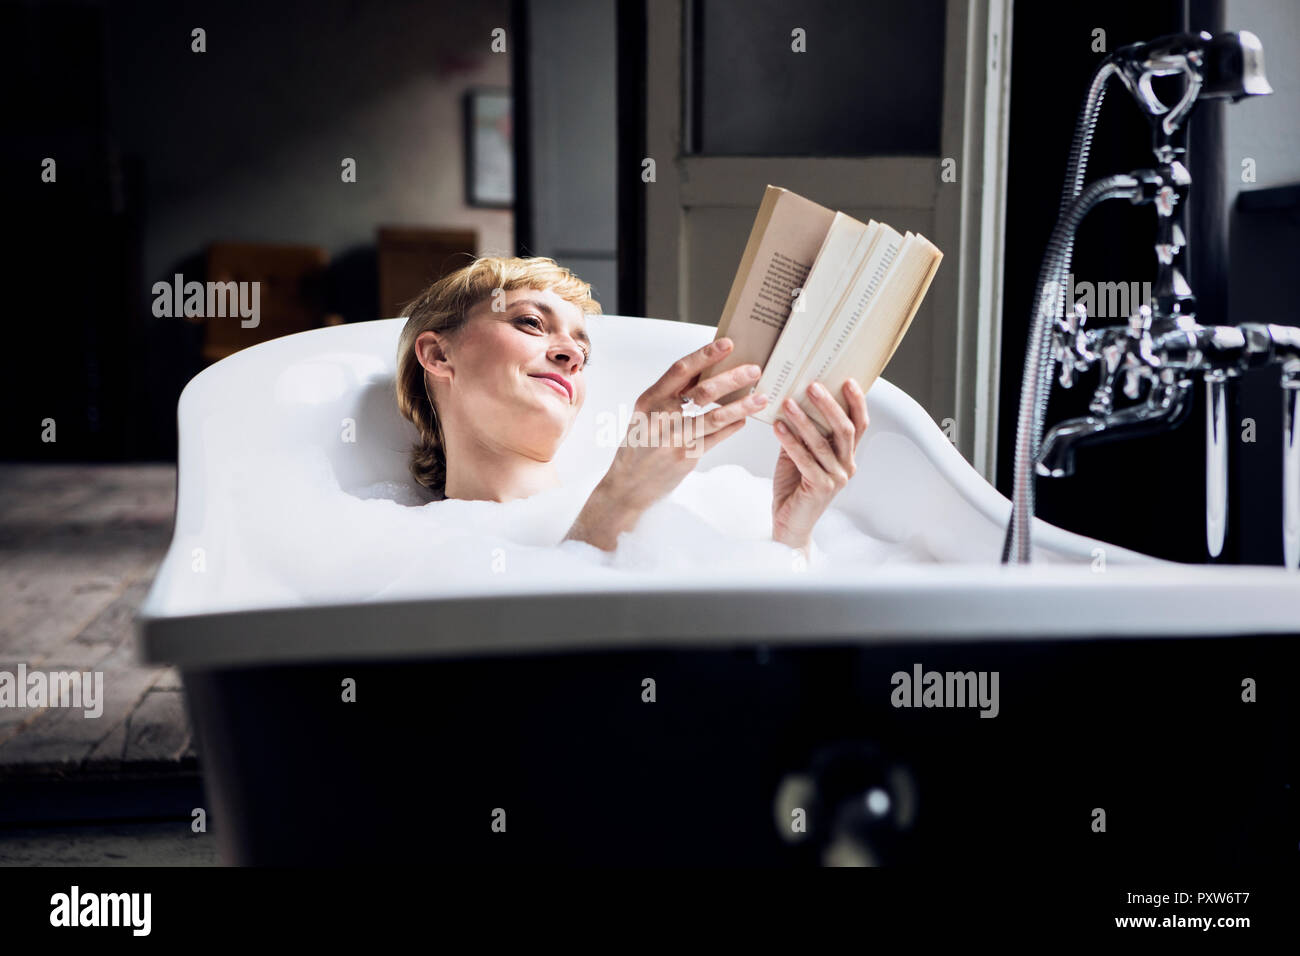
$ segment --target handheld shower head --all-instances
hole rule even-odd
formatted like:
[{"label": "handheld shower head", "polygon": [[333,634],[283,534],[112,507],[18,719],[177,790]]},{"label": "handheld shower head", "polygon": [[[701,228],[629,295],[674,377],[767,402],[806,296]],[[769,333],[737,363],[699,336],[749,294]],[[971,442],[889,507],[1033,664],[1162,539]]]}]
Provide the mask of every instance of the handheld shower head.
[{"label": "handheld shower head", "polygon": [[[1247,96],[1268,94],[1273,91],[1264,73],[1262,46],[1257,36],[1249,31],[1226,32],[1215,35],[1201,31],[1194,33],[1172,34],[1118,48],[1103,62],[1113,64],[1122,81],[1144,112],[1154,121],[1159,118],[1159,126],[1168,138],[1180,126],[1198,99],[1228,99],[1235,102]],[[1152,87],[1153,78],[1182,74],[1186,80],[1181,99],[1171,106],[1161,100]]]},{"label": "handheld shower head", "polygon": [[1226,98],[1235,103],[1248,96],[1272,94],[1273,90],[1265,75],[1262,45],[1258,37],[1249,31],[1218,34],[1206,46],[1204,52],[1203,76],[1201,98]]}]

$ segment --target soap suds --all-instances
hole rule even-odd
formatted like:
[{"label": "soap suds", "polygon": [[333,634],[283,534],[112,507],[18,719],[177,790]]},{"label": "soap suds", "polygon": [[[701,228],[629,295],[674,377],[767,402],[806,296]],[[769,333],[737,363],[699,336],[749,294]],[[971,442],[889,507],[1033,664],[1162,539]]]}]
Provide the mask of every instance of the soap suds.
[{"label": "soap suds", "polygon": [[[862,532],[848,515],[831,505],[814,530],[814,562],[802,566],[793,549],[771,540],[771,482],[734,464],[693,471],[665,498],[643,513],[635,529],[620,535],[613,553],[563,538],[601,477],[603,470],[527,498],[508,502],[436,500],[412,481],[390,480],[343,490],[323,453],[299,446],[295,449],[267,449],[256,457],[261,475],[238,471],[229,477],[236,518],[228,533],[229,555],[245,564],[240,583],[262,582],[266,597],[294,593],[306,604],[477,593],[514,585],[561,587],[572,580],[687,574],[698,580],[720,572],[815,576],[824,568],[936,561],[917,541],[888,543]],[[243,593],[243,599],[257,601],[258,595]]]}]

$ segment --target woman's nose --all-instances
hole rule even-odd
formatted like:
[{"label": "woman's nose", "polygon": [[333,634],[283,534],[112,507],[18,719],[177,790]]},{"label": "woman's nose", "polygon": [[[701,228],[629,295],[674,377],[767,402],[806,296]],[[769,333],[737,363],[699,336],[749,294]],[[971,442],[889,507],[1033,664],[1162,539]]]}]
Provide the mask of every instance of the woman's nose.
[{"label": "woman's nose", "polygon": [[582,356],[582,349],[576,346],[558,346],[550,352],[552,359],[560,362],[566,365],[573,366],[576,364],[581,364]]}]

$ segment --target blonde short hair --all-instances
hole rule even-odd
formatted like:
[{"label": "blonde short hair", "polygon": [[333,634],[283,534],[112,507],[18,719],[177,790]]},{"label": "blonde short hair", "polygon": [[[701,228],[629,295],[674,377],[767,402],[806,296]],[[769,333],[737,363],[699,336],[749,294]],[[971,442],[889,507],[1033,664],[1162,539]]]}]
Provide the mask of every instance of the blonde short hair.
[{"label": "blonde short hair", "polygon": [[416,482],[438,493],[445,493],[446,457],[440,422],[427,383],[424,370],[415,351],[415,339],[426,330],[450,336],[465,324],[467,313],[485,299],[497,294],[497,290],[534,289],[549,290],[589,314],[599,314],[602,306],[592,297],[590,285],[548,257],[479,257],[470,264],[436,281],[402,310],[407,321],[400,335],[397,356],[396,395],[399,412],[416,426],[419,436],[411,451],[410,470]]}]

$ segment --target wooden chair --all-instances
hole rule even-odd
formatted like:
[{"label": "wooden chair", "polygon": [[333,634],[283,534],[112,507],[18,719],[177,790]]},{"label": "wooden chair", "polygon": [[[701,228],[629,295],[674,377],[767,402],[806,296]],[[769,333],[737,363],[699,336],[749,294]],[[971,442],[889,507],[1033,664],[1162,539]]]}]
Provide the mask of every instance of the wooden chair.
[{"label": "wooden chair", "polygon": [[399,317],[403,307],[436,280],[467,265],[477,253],[478,235],[476,230],[450,229],[442,230],[422,227],[391,226],[378,228],[379,318]]},{"label": "wooden chair", "polygon": [[255,327],[244,328],[240,315],[206,316],[202,355],[207,361],[215,361],[256,343],[329,324],[337,324],[341,319],[326,314],[324,293],[325,271],[329,261],[329,253],[320,246],[233,242],[215,242],[210,245],[207,254],[207,278],[209,282],[258,282],[258,323]]}]

